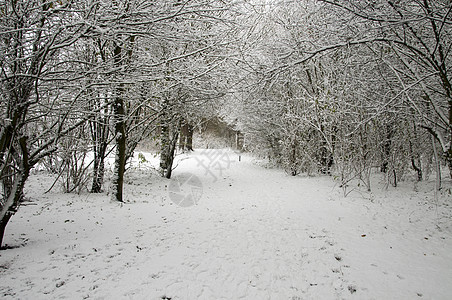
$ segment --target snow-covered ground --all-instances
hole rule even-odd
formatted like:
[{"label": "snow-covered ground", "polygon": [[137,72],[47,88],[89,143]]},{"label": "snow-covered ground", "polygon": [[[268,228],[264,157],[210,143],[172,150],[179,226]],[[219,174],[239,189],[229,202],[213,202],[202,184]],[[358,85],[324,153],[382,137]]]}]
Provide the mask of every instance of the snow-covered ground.
[{"label": "snow-covered ground", "polygon": [[[373,194],[353,192],[345,198],[342,191],[330,176],[290,177],[280,170],[263,168],[247,156],[224,150],[198,150],[191,154],[178,156],[178,165],[171,180],[162,179],[143,162],[129,170],[125,194],[128,204],[111,203],[107,194],[61,194],[56,190],[44,194],[54,179],[40,171],[31,177],[26,189],[29,200],[10,221],[4,241],[9,247],[0,252],[0,299],[294,299],[452,299],[452,197],[447,189],[435,199],[431,183],[419,183],[415,190],[412,182],[403,182],[399,188],[384,188],[375,183]],[[145,153],[147,161],[154,162],[151,154]]]}]

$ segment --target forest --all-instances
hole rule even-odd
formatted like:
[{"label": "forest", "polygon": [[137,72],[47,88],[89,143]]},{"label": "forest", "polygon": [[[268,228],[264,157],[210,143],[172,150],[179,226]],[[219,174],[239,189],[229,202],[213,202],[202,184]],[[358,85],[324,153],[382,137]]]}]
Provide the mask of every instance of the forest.
[{"label": "forest", "polygon": [[34,168],[44,169],[58,179],[65,193],[105,193],[105,158],[111,154],[115,156],[109,193],[112,201],[124,202],[124,180],[128,164],[140,144],[152,141],[158,149],[160,176],[171,178],[177,149],[192,150],[193,134],[211,120],[221,120],[242,139],[237,145],[239,149],[267,159],[290,175],[329,175],[337,180],[346,195],[349,182],[357,180],[369,191],[373,189],[372,174],[377,172],[383,175],[388,186],[396,187],[410,173],[420,182],[432,176],[436,189],[440,190],[452,176],[452,79],[451,74],[452,28],[452,3],[448,0],[185,0],[0,0],[0,173],[1,187],[0,210],[0,247],[8,224],[26,197],[24,188]]}]

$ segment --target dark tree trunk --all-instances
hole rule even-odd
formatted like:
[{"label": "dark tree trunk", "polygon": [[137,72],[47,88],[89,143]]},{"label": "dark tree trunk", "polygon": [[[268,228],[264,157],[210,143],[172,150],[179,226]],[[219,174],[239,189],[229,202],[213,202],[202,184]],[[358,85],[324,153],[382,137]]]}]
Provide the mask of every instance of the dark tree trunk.
[{"label": "dark tree trunk", "polygon": [[435,166],[436,178],[436,189],[439,191],[441,188],[442,183],[441,172],[441,166],[440,164],[438,152],[436,146],[436,140],[433,134],[431,137],[432,142],[432,146],[434,155]]},{"label": "dark tree trunk", "polygon": [[92,184],[91,193],[101,193],[102,191],[105,170],[104,167],[105,160],[106,146],[102,145],[100,150],[99,148],[99,152],[95,153],[93,172],[93,180]]},{"label": "dark tree trunk", "polygon": [[162,117],[161,134],[161,145],[160,164],[161,176],[167,178],[171,178],[172,172],[172,167],[174,159],[175,150],[177,146],[177,143],[179,135],[180,128],[179,124],[171,128],[170,121],[164,113]]},{"label": "dark tree trunk", "polygon": [[323,174],[330,174],[330,170],[333,164],[333,157],[332,153],[328,150],[326,143],[323,144],[325,145],[321,148],[320,155],[321,155],[320,160],[321,167],[320,168],[320,172]]},{"label": "dark tree trunk", "polygon": [[179,149],[183,151],[187,148],[188,129],[188,124],[184,121],[181,126],[180,128],[179,141]]},{"label": "dark tree trunk", "polygon": [[183,122],[181,126],[180,125],[179,145],[179,149],[182,150],[193,151],[192,143],[193,139],[193,126],[187,123],[188,122]]},{"label": "dark tree trunk", "polygon": [[[6,207],[1,207],[3,213],[3,210],[7,210],[3,217],[0,221],[0,248],[3,244],[3,238],[5,231],[6,226],[14,213],[13,205],[9,205],[9,207],[6,199],[8,199],[13,191],[13,172],[12,167],[8,166],[1,172],[2,178],[2,183],[4,199],[2,201],[2,205],[5,201],[4,206]],[[13,162],[11,161],[8,163],[10,164]]]},{"label": "dark tree trunk", "polygon": [[414,137],[409,140],[409,146],[411,160],[411,163],[413,168],[417,173],[417,181],[422,181],[423,177],[423,175],[421,165],[421,161],[419,153],[412,148],[414,148],[411,139],[413,139],[416,144],[420,143],[419,142],[416,123],[414,123],[413,126],[413,131]]},{"label": "dark tree trunk", "polygon": [[[422,181],[423,180],[423,176],[422,169],[416,165],[416,163],[414,158],[412,158],[411,161],[413,169],[417,172],[417,179],[418,181]],[[420,161],[418,160],[419,165],[420,165]]]},{"label": "dark tree trunk", "polygon": [[2,247],[3,243],[3,239],[6,227],[12,215],[12,213],[7,213],[3,219],[1,220],[0,221],[0,248]]},{"label": "dark tree trunk", "polygon": [[[115,135],[116,151],[114,171],[112,183],[113,189],[112,198],[117,201],[123,202],[123,188],[125,169],[127,149],[126,129],[124,97],[124,88],[121,83],[116,91],[117,93],[113,106],[114,131]],[[114,50],[115,61],[115,65],[121,65],[121,53],[122,49],[120,46],[116,46]]]},{"label": "dark tree trunk", "polygon": [[[166,118],[166,113],[167,112],[163,111],[161,119],[160,131],[160,167],[161,175],[166,178],[166,171],[168,166],[169,148],[170,141],[169,138],[169,126],[168,122],[169,122],[168,118]],[[165,106],[163,109],[166,110]]]},{"label": "dark tree trunk", "polygon": [[420,157],[414,153],[413,148],[412,142],[410,140],[409,145],[411,157],[411,163],[413,168],[417,173],[417,179],[418,181],[422,181],[423,177],[420,161]]},{"label": "dark tree trunk", "polygon": [[101,193],[102,188],[102,184],[100,178],[100,170],[99,172],[100,164],[100,159],[98,156],[95,149],[94,154],[93,174],[92,188],[91,186],[91,193]]},{"label": "dark tree trunk", "polygon": [[0,176],[3,187],[3,198],[1,202],[0,221],[0,247],[2,244],[6,226],[12,216],[17,210],[23,198],[23,189],[29,174],[31,166],[29,163],[29,154],[27,148],[26,137],[21,137],[18,142],[20,150],[16,149],[11,144],[10,152],[19,160],[14,162],[12,160],[10,165],[14,163],[17,168],[12,171],[12,167],[8,167],[2,170]]},{"label": "dark tree trunk", "polygon": [[109,136],[108,121],[109,123],[108,117],[104,117],[99,120],[90,121],[91,135],[94,147],[93,150],[94,154],[93,177],[92,185],[91,189],[91,193],[101,193],[103,184],[104,176],[104,163],[108,145],[108,134]]},{"label": "dark tree trunk", "polygon": [[390,156],[392,141],[393,135],[393,131],[389,124],[388,126],[387,124],[386,129],[387,129],[386,138],[383,145],[382,154],[382,164],[380,168],[381,173],[386,173],[388,172],[388,168]]},{"label": "dark tree trunk", "polygon": [[331,175],[331,170],[334,164],[334,158],[336,146],[336,138],[338,130],[335,125],[334,127],[333,125],[333,133],[331,137],[331,145],[332,147],[330,157],[328,164],[329,175]]},{"label": "dark tree trunk", "polygon": [[172,138],[170,145],[169,154],[167,158],[167,163],[165,175],[166,178],[170,179],[172,174],[172,168],[174,160],[174,155],[177,143],[178,137],[178,131],[176,130]]},{"label": "dark tree trunk", "polygon": [[[450,144],[449,148],[445,156],[446,156],[446,160],[448,165],[450,178],[452,179],[452,144]],[[452,140],[451,141],[450,143],[452,143]],[[451,138],[452,139],[452,135]]]},{"label": "dark tree trunk", "polygon": [[2,246],[5,229],[10,219],[15,213],[17,210],[19,205],[23,198],[23,189],[26,181],[28,177],[29,173],[28,167],[26,169],[19,171],[21,174],[16,175],[14,179],[13,185],[11,188],[11,193],[8,197],[4,207],[2,207],[2,216],[0,222],[0,246]]},{"label": "dark tree trunk", "polygon": [[398,184],[397,179],[398,181],[397,177],[397,173],[396,170],[393,169],[392,171],[393,173],[393,186],[396,187],[397,187]]},{"label": "dark tree trunk", "polygon": [[291,150],[289,154],[290,156],[289,160],[290,166],[290,172],[292,176],[296,176],[298,173],[297,154],[297,141],[298,140],[294,139],[291,144]]},{"label": "dark tree trunk", "polygon": [[113,199],[117,201],[123,202],[123,187],[125,170],[126,158],[126,147],[127,143],[126,138],[126,134],[124,118],[125,116],[123,99],[120,97],[118,97],[115,102],[114,112],[115,124],[115,133],[116,151],[113,182]]},{"label": "dark tree trunk", "polygon": [[244,138],[243,134],[239,131],[237,131],[236,134],[236,149],[241,151],[242,149],[243,151],[244,143]]},{"label": "dark tree trunk", "polygon": [[187,129],[186,145],[186,149],[189,151],[193,151],[193,137],[194,129],[192,125],[188,124],[187,123],[188,131]]}]

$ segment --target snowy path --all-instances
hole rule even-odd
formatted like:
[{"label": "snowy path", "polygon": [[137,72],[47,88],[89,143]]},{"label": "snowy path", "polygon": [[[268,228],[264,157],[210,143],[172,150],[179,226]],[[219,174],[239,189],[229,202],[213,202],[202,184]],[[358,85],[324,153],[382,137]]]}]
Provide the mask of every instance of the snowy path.
[{"label": "snowy path", "polygon": [[[50,179],[43,176],[34,176],[28,186],[30,198],[38,204],[22,207],[7,229],[6,244],[26,246],[0,251],[0,297],[6,299],[283,299],[450,299],[452,295],[452,242],[450,226],[451,208],[443,205],[436,212],[427,193],[414,193],[411,188],[375,194],[373,201],[351,196],[344,199],[330,177],[290,177],[278,170],[270,170],[252,164],[250,158],[244,157],[240,163],[236,154],[229,152],[230,166],[221,171],[213,169],[208,173],[198,164],[203,154],[199,151],[182,161],[174,173],[175,179],[186,171],[200,179],[203,191],[197,206],[183,207],[173,204],[168,193],[168,181],[137,170],[128,177],[127,198],[132,203],[121,206],[109,202],[105,195],[82,195],[42,194]],[[435,229],[436,222],[441,223],[442,231]]]}]

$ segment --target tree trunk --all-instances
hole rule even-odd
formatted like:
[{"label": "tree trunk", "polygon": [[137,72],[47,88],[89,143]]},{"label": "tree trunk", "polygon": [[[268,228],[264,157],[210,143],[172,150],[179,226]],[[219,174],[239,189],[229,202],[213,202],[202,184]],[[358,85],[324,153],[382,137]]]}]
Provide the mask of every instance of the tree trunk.
[{"label": "tree trunk", "polygon": [[416,165],[416,162],[413,156],[411,159],[411,161],[413,169],[417,172],[417,181],[421,181],[423,180],[423,176],[422,169],[420,167],[420,161],[421,160],[417,159],[417,164],[419,165]]},{"label": "tree trunk", "polygon": [[298,173],[297,153],[297,149],[298,143],[296,139],[297,138],[294,138],[291,144],[291,150],[289,154],[290,156],[289,160],[290,166],[290,171],[292,176],[296,176]]},{"label": "tree trunk", "polygon": [[452,179],[452,135],[451,133],[449,144],[448,150],[445,156],[448,165],[450,178]]},{"label": "tree trunk", "polygon": [[178,137],[178,132],[179,131],[175,130],[170,145],[169,154],[167,158],[168,159],[167,163],[167,167],[165,177],[168,179],[170,179],[172,174],[172,167],[174,160],[174,155],[177,143]]},{"label": "tree trunk", "polygon": [[99,176],[100,159],[98,156],[97,150],[95,148],[94,152],[94,156],[93,173],[92,173],[93,178],[91,190],[91,193],[100,193],[101,191],[101,182]]},{"label": "tree trunk", "polygon": [[413,126],[413,132],[414,136],[410,139],[409,144],[410,155],[411,159],[411,163],[413,168],[417,173],[417,181],[422,181],[423,177],[420,155],[419,152],[414,150],[413,148],[413,144],[411,140],[412,138],[416,144],[416,145],[419,144],[419,140],[418,136],[416,123],[414,123]]},{"label": "tree trunk", "polygon": [[160,169],[162,177],[171,178],[173,161],[179,135],[180,128],[179,124],[171,126],[170,123],[171,121],[167,114],[169,113],[167,111],[162,113],[161,128],[161,142],[160,165]]},{"label": "tree trunk", "polygon": [[108,126],[106,120],[102,120],[106,122],[103,124],[96,123],[93,137],[94,145],[94,157],[93,176],[93,180],[92,184],[91,193],[101,193],[104,179],[104,165],[108,144]]},{"label": "tree trunk", "polygon": [[11,213],[9,213],[5,215],[5,217],[1,220],[0,221],[0,248],[2,247],[3,243],[3,239],[7,223],[8,223],[13,214]]},{"label": "tree trunk", "polygon": [[[170,142],[169,139],[169,123],[168,125],[169,120],[166,117],[167,112],[163,111],[161,119],[160,132],[160,170],[162,177],[166,177],[166,169],[167,171],[169,153],[168,151]],[[164,105],[163,110],[166,110],[166,107]]]},{"label": "tree trunk", "polygon": [[[17,210],[20,203],[23,198],[23,189],[26,181],[29,175],[30,167],[28,163],[28,153],[26,147],[26,143],[25,138],[21,138],[20,141],[22,151],[22,155],[20,163],[18,170],[16,174],[13,173],[5,174],[4,169],[0,175],[3,187],[3,200],[1,204],[0,219],[0,247],[2,246],[3,238],[5,231],[6,226],[12,216]],[[4,193],[7,191],[9,193]]]},{"label": "tree trunk", "polygon": [[[113,106],[113,117],[115,126],[114,126],[116,149],[115,161],[112,185],[113,190],[112,193],[112,200],[116,201],[123,202],[123,188],[127,149],[126,128],[124,98],[124,88],[122,84],[120,84],[116,91],[117,93]],[[121,65],[121,54],[122,48],[117,45],[114,49],[115,65]]]},{"label": "tree trunk", "polygon": [[326,142],[323,142],[323,144],[319,152],[320,154],[320,172],[323,174],[330,174],[330,169],[332,166],[333,162],[333,158],[332,154],[329,150],[327,145]]},{"label": "tree trunk", "polygon": [[434,156],[435,165],[436,179],[436,190],[440,190],[441,188],[441,180],[442,182],[441,173],[441,166],[439,161],[438,152],[436,146],[436,141],[434,136],[432,135],[431,137],[433,150]]},{"label": "tree trunk", "polygon": [[0,221],[0,247],[2,244],[6,226],[12,216],[17,210],[20,203],[23,198],[23,189],[26,181],[29,175],[29,171],[28,167],[24,167],[26,168],[21,169],[18,174],[14,176],[13,184],[10,190],[11,194],[7,195],[6,200],[4,204],[1,209],[0,216],[1,216]]},{"label": "tree trunk", "polygon": [[104,163],[108,145],[108,138],[109,134],[108,123],[109,122],[108,117],[100,117],[102,118],[92,121],[90,121],[91,135],[94,147],[93,146],[94,157],[93,174],[93,178],[91,190],[91,193],[101,193],[103,184],[104,176]]},{"label": "tree trunk", "polygon": [[393,174],[393,186],[396,187],[397,187],[398,184],[397,173],[395,169],[392,170]]},{"label": "tree trunk", "polygon": [[[16,150],[13,143],[11,141],[10,148],[10,154],[16,158],[11,160],[8,164],[8,167],[2,169],[0,173],[0,177],[3,187],[3,192],[1,204],[0,219],[0,246],[2,245],[5,228],[12,215],[16,212],[19,205],[23,197],[23,189],[30,172],[29,155],[27,147],[27,138],[23,136],[18,139],[18,147]],[[17,166],[13,169],[11,165]]]},{"label": "tree trunk", "polygon": [[383,173],[387,173],[388,171],[388,167],[390,156],[392,141],[393,134],[393,130],[389,125],[386,126],[387,131],[386,135],[386,139],[383,145],[382,154],[382,164],[379,170]]},{"label": "tree trunk", "polygon": [[189,151],[193,151],[193,137],[194,129],[192,125],[188,124],[187,125],[187,130],[186,145],[186,149]]},{"label": "tree trunk", "polygon": [[193,130],[194,132],[193,126],[184,121],[180,127],[179,142],[179,149],[183,151],[185,150],[189,151],[193,151],[192,143],[193,139]]},{"label": "tree trunk", "polygon": [[185,150],[187,146],[188,132],[188,124],[184,121],[183,120],[181,127],[180,125],[179,143],[179,149],[183,151]]},{"label": "tree trunk", "polygon": [[100,145],[101,149],[97,149],[97,153],[95,152],[94,164],[93,171],[93,180],[92,184],[91,193],[101,193],[104,179],[104,175],[105,171],[104,166],[106,149],[106,145]]},{"label": "tree trunk", "polygon": [[412,142],[410,140],[409,144],[411,160],[411,163],[413,168],[417,173],[417,181],[422,181],[423,177],[421,166],[420,158],[419,155],[414,153],[413,148]]},{"label": "tree trunk", "polygon": [[244,138],[243,134],[239,131],[237,131],[236,134],[236,149],[240,151],[242,151],[244,146]]},{"label": "tree trunk", "polygon": [[113,184],[113,200],[123,202],[123,187],[125,170],[126,158],[126,147],[127,143],[126,138],[125,122],[124,120],[125,116],[123,99],[119,96],[116,100],[114,106],[115,132],[116,152],[114,170],[112,186]]}]

